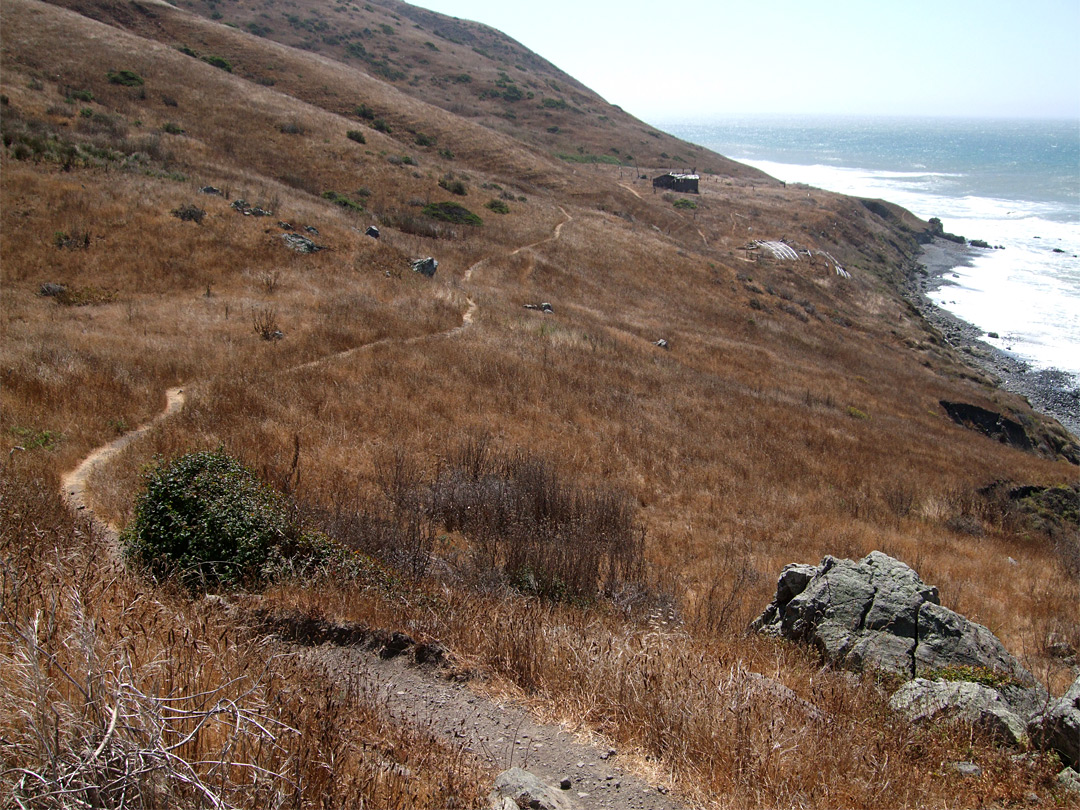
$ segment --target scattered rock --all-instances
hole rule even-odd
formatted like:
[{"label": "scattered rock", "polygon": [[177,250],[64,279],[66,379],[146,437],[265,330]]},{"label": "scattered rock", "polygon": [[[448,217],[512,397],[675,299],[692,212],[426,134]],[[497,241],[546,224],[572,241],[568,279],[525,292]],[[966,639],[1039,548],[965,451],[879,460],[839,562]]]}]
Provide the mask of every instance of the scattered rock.
[{"label": "scattered rock", "polygon": [[491,806],[497,808],[515,806],[505,804],[507,799],[516,804],[516,808],[532,808],[532,810],[573,810],[574,805],[566,795],[557,791],[530,772],[517,767],[513,767],[499,774],[496,778],[493,790],[490,796]]},{"label": "scattered rock", "polygon": [[1024,720],[1015,713],[997,690],[981,684],[964,681],[929,680],[918,678],[903,685],[890,699],[890,707],[914,723],[932,722],[941,719],[955,718],[984,729],[1003,741],[1021,748],[1027,745],[1028,737]]},{"label": "scattered rock", "polygon": [[283,230],[290,231],[294,230],[293,226],[289,223],[284,221],[278,221],[278,227]]},{"label": "scattered rock", "polygon": [[1066,767],[1057,775],[1057,781],[1068,790],[1076,793],[1080,793],[1080,773],[1070,767]]},{"label": "scattered rock", "polygon": [[209,185],[207,185],[199,189],[200,192],[204,194],[213,195],[223,196],[223,192],[221,190]]},{"label": "scattered rock", "polygon": [[412,270],[430,278],[434,276],[438,266],[438,261],[431,257],[412,260],[410,263]]},{"label": "scattered rock", "polygon": [[66,286],[62,284],[52,283],[44,283],[39,287],[38,295],[45,297],[56,297],[63,296],[67,290]]},{"label": "scattered rock", "polygon": [[959,761],[951,764],[950,768],[961,775],[967,777],[976,777],[981,776],[983,772],[981,768],[975,763],[967,761]]},{"label": "scattered rock", "polygon": [[563,791],[569,790],[572,786],[572,780],[568,777],[564,777],[560,783],[560,789],[565,790]]},{"label": "scattered rock", "polygon": [[304,230],[313,235],[319,235],[319,232],[315,226],[309,226],[305,226]]},{"label": "scattered rock", "polygon": [[282,238],[290,248],[300,253],[310,254],[327,249],[326,246],[317,244],[310,239],[294,232],[282,234]]},{"label": "scattered rock", "polygon": [[543,312],[545,314],[553,314],[553,308],[551,304],[547,302],[536,304],[525,304],[523,308],[531,310]]},{"label": "scattered rock", "polygon": [[654,346],[655,345],[660,348],[668,351],[670,347],[668,341],[662,338],[654,342]]},{"label": "scattered rock", "polygon": [[257,206],[249,206],[245,200],[241,199],[236,199],[231,205],[231,207],[246,216],[253,216],[257,217],[266,216],[271,216],[273,213]]},{"label": "scattered rock", "polygon": [[380,232],[378,228],[374,226],[368,226],[364,234],[375,239],[380,239]]},{"label": "scattered rock", "polygon": [[1080,768],[1080,677],[1078,677],[1063,697],[1057,700],[1051,701],[1044,711],[1034,717],[1027,728],[1034,742],[1057,752],[1063,763],[1074,768]]}]

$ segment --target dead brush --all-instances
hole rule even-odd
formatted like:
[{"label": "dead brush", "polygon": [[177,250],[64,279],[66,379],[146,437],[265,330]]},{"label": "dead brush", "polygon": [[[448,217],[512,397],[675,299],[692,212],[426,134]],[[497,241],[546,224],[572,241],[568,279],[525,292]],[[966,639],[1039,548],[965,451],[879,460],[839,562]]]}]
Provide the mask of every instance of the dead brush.
[{"label": "dead brush", "polygon": [[270,307],[257,307],[252,309],[251,316],[253,330],[262,340],[267,341],[279,340],[284,336],[278,324],[275,308]]}]

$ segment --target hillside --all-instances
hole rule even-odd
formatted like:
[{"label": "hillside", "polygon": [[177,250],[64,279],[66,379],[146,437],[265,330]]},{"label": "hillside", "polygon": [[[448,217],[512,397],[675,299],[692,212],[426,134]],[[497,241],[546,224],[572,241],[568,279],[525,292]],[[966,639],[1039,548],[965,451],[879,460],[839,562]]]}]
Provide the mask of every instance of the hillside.
[{"label": "hillside", "polygon": [[[911,806],[1066,801],[1046,760],[1018,763],[977,729],[926,730],[886,721],[887,698],[872,679],[821,668],[812,650],[743,633],[772,596],[783,565],[886,550],[940,588],[942,603],[988,626],[1057,694],[1075,677],[1080,569],[1071,438],[976,370],[900,294],[930,227],[896,206],[787,185],[641,123],[498,31],[387,0],[329,5],[250,0],[172,5],[158,0],[2,0],[0,243],[2,254],[2,640],[0,736],[27,772],[114,740],[121,704],[130,728],[158,694],[176,700],[174,782],[155,784],[151,756],[107,763],[160,802],[201,806],[189,775],[224,785],[224,800],[242,806],[358,806],[473,806],[490,786],[490,764],[394,716],[345,675],[300,654],[283,628],[341,624],[443,644],[460,673],[552,720],[608,739],[628,769],[705,806],[880,806]],[[348,557],[222,598],[194,598],[176,582],[153,583],[119,558],[114,533],[133,522],[136,498],[154,461],[221,447],[279,492],[305,530],[348,547]],[[733,672],[766,672],[830,714],[832,725],[781,733],[766,696],[740,691]],[[216,725],[187,737],[207,693],[300,733],[242,737]],[[1029,452],[956,424],[941,402],[973,405],[1021,424]],[[483,523],[517,490],[547,498],[544,516]],[[701,174],[700,195],[655,192],[649,177],[691,167]],[[945,764],[979,758],[985,776],[961,781]],[[71,511],[60,497],[61,478],[78,468],[82,478]],[[434,276],[412,272],[411,259],[437,258]],[[205,765],[224,751],[253,767]],[[95,463],[80,466],[93,451],[120,440]],[[175,388],[175,410],[153,422]]]}]

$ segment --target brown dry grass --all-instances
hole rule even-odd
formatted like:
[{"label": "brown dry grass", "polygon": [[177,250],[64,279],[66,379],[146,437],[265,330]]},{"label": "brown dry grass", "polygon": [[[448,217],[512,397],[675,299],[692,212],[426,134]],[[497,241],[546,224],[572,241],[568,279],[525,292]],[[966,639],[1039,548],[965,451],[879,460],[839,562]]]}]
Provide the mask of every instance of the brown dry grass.
[{"label": "brown dry grass", "polygon": [[151,588],[116,565],[108,543],[88,522],[74,518],[59,497],[49,471],[22,458],[0,470],[0,499],[5,513],[0,540],[0,732],[5,742],[2,802],[27,807],[126,806],[240,806],[309,807],[316,796],[334,806],[362,802],[372,807],[471,806],[479,800],[478,766],[467,754],[449,748],[422,729],[394,723],[367,685],[345,673],[320,671],[284,647],[248,633],[218,605]]},{"label": "brown dry grass", "polygon": [[[1023,410],[1021,402],[987,386],[930,336],[888,284],[913,244],[854,201],[741,176],[706,178],[696,213],[679,212],[625,169],[562,164],[508,124],[495,133],[478,123],[424,103],[424,93],[158,5],[148,21],[106,4],[94,12],[127,32],[45,4],[12,0],[3,9],[5,126],[36,128],[63,141],[147,157],[72,166],[2,156],[3,343],[0,431],[18,469],[51,482],[95,448],[161,410],[164,389],[183,384],[189,397],[184,411],[132,445],[90,481],[95,511],[122,524],[128,519],[141,468],[155,457],[222,445],[307,504],[326,507],[343,485],[366,495],[379,491],[378,459],[395,454],[430,472],[469,436],[487,434],[498,452],[528,450],[586,489],[599,484],[628,494],[647,533],[644,551],[652,593],[666,594],[679,623],[660,628],[604,607],[553,606],[450,582],[419,583],[440,608],[332,582],[268,593],[268,605],[436,637],[544,712],[598,730],[639,753],[690,795],[718,806],[873,806],[883,801],[906,806],[986,803],[1052,793],[1041,768],[1029,773],[965,730],[925,733],[885,719],[884,699],[872,687],[820,669],[807,652],[742,636],[744,625],[771,597],[776,574],[785,563],[883,550],[906,561],[941,590],[944,603],[989,626],[1041,678],[1059,692],[1072,673],[1043,649],[1053,633],[1080,647],[1079,589],[1050,542],[976,492],[996,480],[1047,485],[1074,480],[1075,468],[1002,447],[951,423],[936,404],[942,397]],[[235,627],[94,562],[101,540],[63,530],[72,557],[44,566],[33,605],[62,604],[79,569],[105,628],[121,616],[153,625],[138,656],[151,680],[151,661],[174,659],[182,693],[257,676],[238,656],[210,665],[170,646],[165,616],[199,642]],[[468,176],[467,205],[485,218],[483,227],[436,240],[385,227],[378,243],[357,232],[382,217],[416,215],[418,202],[453,198],[436,182],[449,170]],[[830,251],[852,272],[846,281],[819,264],[772,262],[742,249],[764,235]],[[747,686],[744,670],[777,676],[824,712],[828,722],[808,726]],[[299,256],[282,244],[277,221],[316,226],[331,251]],[[36,295],[42,282],[108,291],[112,302],[73,307]],[[391,135],[365,131],[366,146],[345,138],[358,102],[372,103],[392,123]],[[196,193],[207,183],[274,211],[272,218],[243,217],[224,198]],[[975,756],[988,771],[983,781],[957,783],[942,763]],[[174,50],[182,44],[228,57],[239,69],[232,76]],[[123,65],[146,76],[145,94],[106,83],[104,73]],[[319,197],[327,189],[353,196],[363,186],[368,214],[353,214]],[[83,120],[64,88],[93,89],[92,109],[111,118]],[[485,211],[491,182],[514,191],[508,216]],[[272,313],[285,339],[263,341],[252,327],[252,315]],[[56,504],[41,493],[5,500],[6,515]],[[405,260],[431,254],[441,263],[433,281],[411,274]],[[437,136],[454,160],[414,145],[409,127]],[[623,120],[609,134],[625,154],[640,136]],[[85,249],[57,248],[56,232],[90,234]],[[208,212],[200,225],[170,215],[190,203]],[[88,711],[71,691],[51,697],[82,718]],[[115,663],[124,635],[93,642]],[[360,759],[339,778],[366,779]],[[551,301],[553,316],[521,307]],[[166,121],[184,128],[182,136],[159,132]],[[387,161],[408,153],[419,166]],[[290,670],[281,685],[307,677]]]}]

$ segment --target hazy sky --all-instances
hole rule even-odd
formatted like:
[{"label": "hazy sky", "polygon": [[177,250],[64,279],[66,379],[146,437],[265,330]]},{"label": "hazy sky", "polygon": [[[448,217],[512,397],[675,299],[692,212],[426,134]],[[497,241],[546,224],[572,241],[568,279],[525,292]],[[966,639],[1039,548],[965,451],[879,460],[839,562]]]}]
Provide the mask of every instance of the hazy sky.
[{"label": "hazy sky", "polygon": [[1080,118],[1080,0],[738,0],[686,0],[648,3],[578,0],[413,0],[414,4],[500,29],[632,114],[655,123],[742,113],[771,113]]}]

